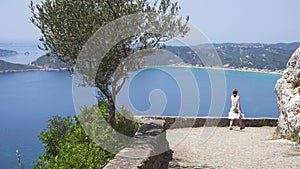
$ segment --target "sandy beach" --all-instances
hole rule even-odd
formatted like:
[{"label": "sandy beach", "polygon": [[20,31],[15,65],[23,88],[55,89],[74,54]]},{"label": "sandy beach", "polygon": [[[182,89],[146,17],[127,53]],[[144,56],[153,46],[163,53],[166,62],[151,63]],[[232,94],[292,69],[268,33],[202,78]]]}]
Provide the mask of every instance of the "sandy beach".
[{"label": "sandy beach", "polygon": [[210,67],[200,66],[196,66],[184,64],[173,64],[171,65],[166,65],[166,67],[180,67],[191,68],[208,69],[222,70],[237,71],[249,72],[258,73],[262,73],[277,74],[281,75],[283,72],[283,70],[272,71],[272,70],[265,69],[249,68],[243,67],[245,68],[241,68],[225,67]]},{"label": "sandy beach", "polygon": [[[262,73],[275,74],[282,75],[283,71],[281,70],[274,71],[266,69],[247,68],[234,68],[216,67],[203,67],[188,65],[178,65],[174,64],[172,65],[168,65],[150,66],[145,66],[148,67],[179,67],[188,68],[205,69],[219,70],[236,71],[249,72],[258,73]],[[57,71],[68,70],[66,69],[53,69],[49,68],[39,67],[41,69],[36,69],[18,70],[14,70],[0,71],[0,73],[5,73],[22,72],[39,71]]]}]

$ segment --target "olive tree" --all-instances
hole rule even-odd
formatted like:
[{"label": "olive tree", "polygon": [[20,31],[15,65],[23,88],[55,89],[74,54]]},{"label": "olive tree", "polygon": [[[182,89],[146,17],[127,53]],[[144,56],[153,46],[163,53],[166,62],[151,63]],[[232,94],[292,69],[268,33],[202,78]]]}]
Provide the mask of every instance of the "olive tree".
[{"label": "olive tree", "polygon": [[[60,60],[67,63],[69,72],[73,73],[73,69],[77,62],[77,58],[83,47],[88,40],[96,31],[109,23],[114,21],[119,18],[133,14],[142,13],[151,13],[160,14],[155,19],[161,27],[160,32],[142,32],[128,36],[116,44],[106,53],[102,53],[104,56],[97,70],[97,75],[94,79],[86,78],[86,82],[94,81],[93,85],[100,90],[100,99],[107,102],[109,109],[109,123],[113,126],[115,119],[115,112],[116,108],[114,102],[116,95],[120,90],[124,83],[128,73],[131,69],[139,66],[141,59],[137,57],[136,59],[127,59],[141,50],[163,48],[165,42],[177,36],[183,36],[187,34],[189,30],[187,23],[190,18],[175,17],[179,15],[180,8],[177,2],[172,2],[169,0],[157,0],[151,3],[146,0],[44,0],[39,4],[34,4],[31,0],[30,8],[32,13],[31,20],[34,25],[40,29],[42,35],[40,39],[43,45],[38,47],[58,56]],[[141,27],[151,24],[146,18],[141,25]],[[123,31],[121,30],[112,30],[115,31]]]}]

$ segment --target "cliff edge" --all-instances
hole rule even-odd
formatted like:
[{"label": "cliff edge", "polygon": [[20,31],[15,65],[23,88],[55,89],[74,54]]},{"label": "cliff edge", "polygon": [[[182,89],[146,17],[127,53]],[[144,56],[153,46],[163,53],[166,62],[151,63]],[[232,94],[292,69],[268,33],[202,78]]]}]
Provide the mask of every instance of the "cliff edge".
[{"label": "cliff edge", "polygon": [[300,133],[300,46],[294,53],[288,62],[287,67],[282,76],[277,82],[275,89],[277,96],[278,105],[280,114],[278,121],[278,128],[280,135],[285,137],[292,133]]}]

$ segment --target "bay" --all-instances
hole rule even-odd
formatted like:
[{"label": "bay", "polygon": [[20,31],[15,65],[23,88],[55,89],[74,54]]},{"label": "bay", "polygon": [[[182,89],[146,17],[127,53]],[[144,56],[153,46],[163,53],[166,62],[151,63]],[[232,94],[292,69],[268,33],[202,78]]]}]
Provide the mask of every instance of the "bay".
[{"label": "bay", "polygon": [[[274,89],[276,82],[282,75],[274,74],[251,72],[226,70],[194,68],[170,67],[158,67],[156,68],[149,68],[130,74],[128,79],[124,85],[117,99],[117,105],[119,108],[123,105],[127,105],[127,108],[136,115],[165,116],[200,116],[227,117],[229,109],[231,92],[234,88],[238,89],[241,100],[242,109],[246,117],[251,118],[260,117],[277,118],[279,115]],[[200,108],[195,110],[195,106]],[[187,76],[193,76],[188,79]]]},{"label": "bay", "polygon": [[[15,155],[15,150],[18,149],[27,168],[31,168],[38,157],[43,154],[44,149],[38,138],[39,133],[43,131],[46,127],[46,122],[51,116],[58,115],[62,116],[75,115],[72,97],[72,80],[67,71],[54,72],[38,71],[33,72],[11,73],[0,73],[0,168],[14,169],[18,168],[17,159]],[[194,104],[199,104],[199,111],[195,114],[198,116],[207,116],[210,108],[223,105],[211,105],[212,84],[211,80],[206,69],[176,68],[151,68],[130,74],[128,79],[116,101],[122,104],[121,100],[127,98],[126,91],[126,87],[131,90],[130,94],[130,98],[136,109],[141,110],[133,113],[136,115],[160,115],[175,116],[179,114],[178,110],[181,103],[180,83],[178,83],[176,78],[165,72],[179,72],[178,77],[187,75],[185,72],[191,71],[197,84],[200,103],[197,103],[191,99],[184,103],[188,104],[186,111],[180,115],[187,116],[191,116],[188,107],[195,107]],[[221,116],[226,117],[229,109],[229,99],[232,88],[237,88],[241,97],[242,107],[247,117],[269,117],[276,118],[279,116],[274,89],[276,82],[282,75],[249,72],[233,71],[225,71],[225,86],[218,86],[225,89],[224,93],[225,101],[222,111],[217,113]],[[161,102],[160,98],[167,99],[167,104],[164,111],[153,114],[147,112],[152,103],[148,101],[152,91],[156,91],[164,93],[164,95],[158,94],[158,98],[155,102]],[[189,88],[191,83],[186,81],[181,84],[186,84],[185,88]],[[191,90],[186,92],[196,93]]]}]

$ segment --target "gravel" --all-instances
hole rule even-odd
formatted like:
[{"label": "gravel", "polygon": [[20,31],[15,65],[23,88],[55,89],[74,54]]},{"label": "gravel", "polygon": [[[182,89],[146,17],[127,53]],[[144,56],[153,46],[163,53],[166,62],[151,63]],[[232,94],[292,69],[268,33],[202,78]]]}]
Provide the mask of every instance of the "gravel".
[{"label": "gravel", "polygon": [[167,130],[167,138],[171,148],[174,152],[173,159],[170,164],[169,168],[173,169],[182,168],[205,169],[216,168],[229,169],[233,169],[237,168],[242,169],[254,168],[265,169],[300,169],[300,147],[298,144],[285,140],[273,140],[272,135],[275,130],[275,127],[263,127],[253,128],[249,127],[243,130],[239,130],[236,126],[232,131],[225,127],[202,127],[200,128],[189,128],[173,129]]}]

